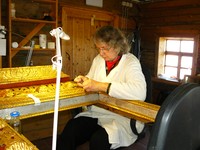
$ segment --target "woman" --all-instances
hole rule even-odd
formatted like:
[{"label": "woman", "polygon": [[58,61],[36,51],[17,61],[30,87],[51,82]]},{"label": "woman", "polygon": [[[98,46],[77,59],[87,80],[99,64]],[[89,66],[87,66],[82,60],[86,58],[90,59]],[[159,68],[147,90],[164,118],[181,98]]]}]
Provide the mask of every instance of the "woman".
[{"label": "woman", "polygon": [[[99,53],[94,59],[91,67],[89,73],[85,76],[81,76],[81,75],[74,79],[77,84],[85,89],[85,91],[105,92],[111,96],[117,98],[121,99],[134,100],[139,100],[144,101],[146,96],[146,84],[144,76],[141,70],[140,64],[137,58],[133,55],[129,53],[129,46],[125,37],[121,31],[111,26],[105,26],[96,31],[94,38],[94,42],[97,49]],[[90,106],[87,111],[80,113],[68,122],[63,131],[60,137],[60,140],[58,144],[59,149],[66,150],[75,150],[77,146],[89,141],[90,150],[106,150],[115,149],[119,147],[129,146],[137,140],[137,136],[132,131],[130,125],[130,119],[127,118],[96,106]],[[136,127],[138,134],[143,130],[144,124],[136,120]]]}]

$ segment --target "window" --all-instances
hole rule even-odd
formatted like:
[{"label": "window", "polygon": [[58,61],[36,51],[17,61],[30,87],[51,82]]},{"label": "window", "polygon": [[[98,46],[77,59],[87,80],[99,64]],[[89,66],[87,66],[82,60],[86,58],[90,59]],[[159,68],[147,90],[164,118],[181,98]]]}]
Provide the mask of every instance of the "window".
[{"label": "window", "polygon": [[178,80],[183,80],[185,75],[193,75],[196,70],[195,64],[197,57],[194,55],[196,55],[195,42],[195,38],[186,38],[180,37],[182,38],[176,37],[160,37],[159,40],[159,49],[158,58],[157,73],[158,75],[163,77]]}]

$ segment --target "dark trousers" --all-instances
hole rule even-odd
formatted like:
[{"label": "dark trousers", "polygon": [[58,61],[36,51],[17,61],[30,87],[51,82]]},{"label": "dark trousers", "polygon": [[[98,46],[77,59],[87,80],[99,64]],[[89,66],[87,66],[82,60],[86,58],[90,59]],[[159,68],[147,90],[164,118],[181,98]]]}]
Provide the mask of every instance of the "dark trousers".
[{"label": "dark trousers", "polygon": [[57,150],[76,150],[76,147],[88,141],[89,141],[90,150],[110,150],[110,148],[111,144],[109,144],[108,139],[108,135],[105,129],[100,126],[97,124],[98,120],[99,119],[87,117],[79,117],[70,120],[65,127],[62,133],[58,139],[57,146]]}]

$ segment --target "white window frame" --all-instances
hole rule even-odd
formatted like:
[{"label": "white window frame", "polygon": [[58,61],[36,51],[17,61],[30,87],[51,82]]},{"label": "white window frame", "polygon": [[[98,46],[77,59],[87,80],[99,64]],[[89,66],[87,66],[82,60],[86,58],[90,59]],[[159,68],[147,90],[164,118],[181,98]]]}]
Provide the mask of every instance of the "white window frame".
[{"label": "white window frame", "polygon": [[199,35],[196,33],[188,34],[176,34],[178,35],[173,34],[169,35],[170,34],[157,35],[157,44],[158,49],[156,55],[155,69],[157,78],[160,74],[164,74],[164,69],[165,63],[164,58],[165,60],[165,51],[164,53],[165,47],[165,40],[168,39],[172,38],[175,39],[193,39],[194,41],[194,47],[193,56],[192,68],[191,75],[193,76],[197,75],[196,74],[197,65],[198,51]]}]

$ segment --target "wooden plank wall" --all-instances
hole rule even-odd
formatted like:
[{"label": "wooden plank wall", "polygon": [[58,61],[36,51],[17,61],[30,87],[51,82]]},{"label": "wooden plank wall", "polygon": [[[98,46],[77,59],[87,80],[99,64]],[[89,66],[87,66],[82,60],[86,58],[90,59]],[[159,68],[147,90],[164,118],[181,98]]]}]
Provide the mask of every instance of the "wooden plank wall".
[{"label": "wooden plank wall", "polygon": [[[150,67],[155,76],[156,74],[155,72],[156,68],[156,59],[157,59],[155,55],[157,50],[158,50],[156,41],[156,37],[158,33],[162,33],[164,32],[165,34],[172,33],[178,34],[182,32],[186,33],[190,33],[195,32],[198,34],[200,30],[200,1],[198,0],[169,0],[171,1],[166,1],[151,3],[142,4],[138,5],[139,11],[140,9],[140,14],[138,17],[138,25],[140,26],[141,34],[141,48],[142,52],[141,61],[148,65],[149,69]],[[200,60],[199,53],[200,55],[200,51],[199,49],[197,68],[197,74],[200,73]]]},{"label": "wooden plank wall", "polygon": [[[137,16],[138,12],[137,5],[137,3],[132,2],[133,5],[132,8],[128,8],[122,7],[122,1],[123,1],[131,3],[131,0],[104,0],[103,3],[103,7],[98,7],[86,5],[86,0],[78,0],[74,1],[68,0],[59,0],[59,10],[58,14],[62,14],[61,11],[62,10],[61,8],[66,5],[69,6],[71,5],[73,7],[87,8],[101,11],[105,11],[110,12],[114,14],[119,16],[120,17],[119,22],[119,28],[123,30],[124,31],[125,29],[123,28],[127,28],[126,30],[130,31],[131,33],[135,28],[135,17],[133,16]],[[61,19],[62,15],[59,15],[59,24],[63,24],[62,23]],[[124,21],[128,21],[127,22],[127,27],[124,27]],[[124,14],[125,13],[127,14]],[[126,19],[127,17],[127,20]]]}]

